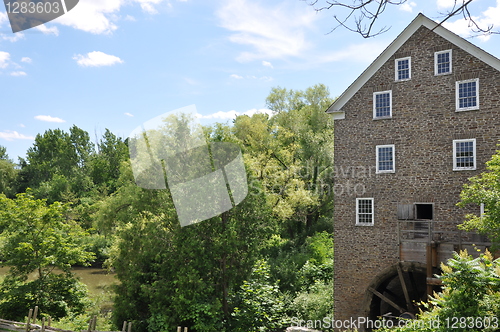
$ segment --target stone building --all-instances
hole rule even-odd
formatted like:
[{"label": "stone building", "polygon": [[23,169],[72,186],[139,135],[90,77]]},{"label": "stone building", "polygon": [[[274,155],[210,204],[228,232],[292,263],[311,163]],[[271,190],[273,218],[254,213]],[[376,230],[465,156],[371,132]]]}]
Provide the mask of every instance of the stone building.
[{"label": "stone building", "polygon": [[485,170],[485,164],[495,152],[500,138],[500,60],[434,22],[420,13],[410,24],[347,89],[327,110],[335,118],[335,275],[334,280],[335,320],[363,317],[374,319],[383,315],[411,317],[417,310],[415,301],[427,298],[426,294],[440,283],[432,276],[438,272],[439,263],[450,257],[452,252],[477,245],[481,248],[489,245],[486,238],[475,235],[458,232],[456,225],[462,222],[466,213],[480,213],[480,205],[463,209],[456,207],[460,192],[467,179]]}]

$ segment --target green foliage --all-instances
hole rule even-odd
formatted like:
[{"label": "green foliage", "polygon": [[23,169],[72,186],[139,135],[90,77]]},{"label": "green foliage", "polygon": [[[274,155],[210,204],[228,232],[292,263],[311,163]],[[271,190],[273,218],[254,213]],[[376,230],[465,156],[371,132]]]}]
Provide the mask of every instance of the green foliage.
[{"label": "green foliage", "polygon": [[280,296],[279,288],[276,284],[272,284],[270,280],[270,271],[268,263],[263,260],[259,260],[255,265],[249,279],[244,281],[236,295],[239,299],[240,304],[235,308],[232,314],[235,320],[232,331],[245,332],[274,331],[284,325],[284,303]]},{"label": "green foliage", "polygon": [[[456,317],[477,317],[481,318],[498,316],[498,305],[495,301],[500,291],[500,260],[493,260],[492,255],[488,252],[475,259],[465,251],[459,254],[455,253],[453,258],[448,260],[447,264],[442,266],[443,274],[440,276],[445,286],[443,293],[435,298],[433,302],[439,308],[438,312],[438,316],[442,322],[450,321]],[[476,331],[476,328],[459,328],[455,331]]]},{"label": "green foliage", "polygon": [[493,242],[495,247],[500,246],[500,150],[498,150],[486,164],[487,171],[483,172],[479,176],[475,176],[469,179],[469,183],[465,184],[461,194],[461,202],[458,203],[459,206],[464,207],[468,204],[475,204],[476,206],[483,203],[485,208],[485,215],[482,216],[470,214],[466,216],[466,220],[461,226],[462,229],[469,230],[477,230],[481,233],[487,235],[489,239]]},{"label": "green foliage", "polygon": [[35,138],[35,144],[27,151],[27,162],[22,169],[24,184],[24,188],[37,188],[41,183],[53,181],[55,173],[71,180],[72,190],[78,194],[88,190],[88,176],[85,171],[85,167],[93,148],[88,133],[73,125],[68,133],[58,129],[46,131],[43,135],[38,134]]},{"label": "green foliage", "polygon": [[313,284],[309,286],[308,290],[305,290],[297,294],[290,306],[288,309],[290,317],[295,317],[301,320],[322,320],[326,317],[333,317],[333,284],[332,278],[328,284],[320,281],[317,281]]},{"label": "green foliage", "polygon": [[[440,277],[443,283],[443,291],[435,295],[427,306],[429,310],[420,314],[417,321],[408,321],[406,327],[381,331],[393,331],[402,332],[407,331],[428,332],[432,331],[445,332],[455,331],[459,332],[488,331],[498,331],[500,312],[500,259],[493,260],[492,256],[488,251],[477,258],[473,258],[466,250],[456,254],[446,264],[442,264],[441,268],[443,272]],[[489,327],[484,327],[486,322]]]},{"label": "green foliage", "polygon": [[14,197],[16,189],[16,181],[18,170],[15,169],[15,164],[8,160],[0,158],[0,193],[4,194],[10,198]]},{"label": "green foliage", "polygon": [[118,182],[121,172],[120,168],[122,163],[128,159],[128,149],[126,143],[107,129],[104,134],[98,145],[98,152],[92,155],[89,162],[90,176],[96,186],[107,193],[112,193],[116,191],[118,187]]},{"label": "green foliage", "polygon": [[[0,315],[16,319],[24,317],[29,309],[38,304],[41,311],[54,317],[62,317],[73,311],[78,312],[84,309],[86,289],[75,279],[69,268],[75,264],[86,264],[94,256],[84,250],[81,240],[87,234],[75,223],[65,218],[68,207],[57,202],[47,206],[45,201],[36,199],[29,193],[18,194],[16,199],[12,200],[0,194],[0,231],[1,229],[0,254],[3,265],[11,267],[0,287],[2,295],[0,302]],[[37,275],[35,280],[27,279],[34,271]]]},{"label": "green foliage", "polygon": [[246,165],[252,172],[251,186],[255,182],[261,183],[274,215],[283,221],[288,236],[306,236],[321,219],[331,220],[333,196],[333,119],[323,111],[333,102],[325,85],[317,85],[302,91],[297,91],[278,88],[273,88],[267,99],[268,107],[276,113],[271,119],[266,114],[256,114],[251,117],[241,116],[236,118],[232,130],[234,135],[240,143],[245,154]]}]

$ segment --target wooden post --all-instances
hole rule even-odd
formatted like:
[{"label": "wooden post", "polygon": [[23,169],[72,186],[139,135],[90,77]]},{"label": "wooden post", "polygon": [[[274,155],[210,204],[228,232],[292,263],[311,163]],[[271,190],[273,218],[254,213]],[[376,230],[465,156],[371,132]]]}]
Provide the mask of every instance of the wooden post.
[{"label": "wooden post", "polygon": [[88,330],[86,331],[90,332],[92,331],[93,321],[93,317],[91,317],[89,321]]},{"label": "wooden post", "polygon": [[[433,277],[432,256],[432,248],[430,243],[428,243],[426,247],[426,269],[427,271],[426,276],[427,278],[431,278]],[[427,297],[432,296],[433,288],[428,282],[427,285]]]},{"label": "wooden post", "polygon": [[51,316],[48,317],[48,322],[47,326],[49,326],[50,328],[51,324]]},{"label": "wooden post", "polygon": [[25,331],[28,332],[30,331],[30,321],[33,313],[33,309],[29,309],[29,313],[28,315],[26,327]]},{"label": "wooden post", "polygon": [[188,327],[185,327],[184,330],[184,332],[188,332]]},{"label": "wooden post", "polygon": [[41,332],[45,332],[45,317],[42,317],[42,323]]},{"label": "wooden post", "polygon": [[128,327],[127,331],[130,332],[131,332],[132,328],[132,322],[128,322]]},{"label": "wooden post", "polygon": [[124,321],[122,328],[121,332],[122,330],[122,332],[126,332],[127,322],[128,321]]},{"label": "wooden post", "polygon": [[33,316],[32,323],[35,324],[36,322],[38,312],[39,308],[38,306],[35,306]]},{"label": "wooden post", "polygon": [[182,327],[178,326],[177,331],[178,332],[182,332]]}]

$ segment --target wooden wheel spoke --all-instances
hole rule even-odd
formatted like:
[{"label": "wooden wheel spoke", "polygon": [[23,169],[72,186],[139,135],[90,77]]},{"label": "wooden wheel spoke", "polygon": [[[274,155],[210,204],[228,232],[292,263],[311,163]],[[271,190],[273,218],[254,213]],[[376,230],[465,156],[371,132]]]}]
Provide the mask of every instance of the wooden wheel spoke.
[{"label": "wooden wheel spoke", "polygon": [[387,303],[396,309],[401,313],[405,312],[406,310],[394,302],[386,296],[371,287],[369,287],[368,290],[385,302]]},{"label": "wooden wheel spoke", "polygon": [[402,288],[406,303],[407,310],[409,311],[413,311],[413,305],[409,295],[405,279],[403,273],[401,269],[400,264],[397,265],[397,270],[400,282]]}]

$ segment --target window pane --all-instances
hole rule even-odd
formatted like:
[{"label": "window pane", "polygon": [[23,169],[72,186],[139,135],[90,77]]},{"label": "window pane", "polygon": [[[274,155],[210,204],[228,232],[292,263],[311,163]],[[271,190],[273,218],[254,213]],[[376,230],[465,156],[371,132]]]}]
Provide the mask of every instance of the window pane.
[{"label": "window pane", "polygon": [[358,202],[358,212],[357,210],[358,218],[358,223],[373,223],[373,201],[370,199],[360,199],[356,202]]},{"label": "window pane", "polygon": [[375,102],[376,104],[376,117],[379,117],[390,116],[391,112],[390,109],[390,93],[381,93],[383,94],[378,94],[377,93]]},{"label": "window pane", "polygon": [[437,73],[439,74],[446,73],[450,72],[450,53],[448,52],[443,53],[437,54]]},{"label": "window pane", "polygon": [[456,165],[454,165],[458,168],[465,168],[474,167],[474,145],[473,141],[465,141],[463,142],[456,142]]},{"label": "window pane", "polygon": [[398,69],[398,80],[409,79],[410,77],[410,75],[409,60],[407,59],[403,60],[401,60],[397,61]]},{"label": "window pane", "polygon": [[473,107],[477,106],[476,89],[476,81],[471,82],[460,83],[459,86],[459,108],[464,108]]},{"label": "window pane", "polygon": [[378,150],[379,171],[389,171],[393,170],[393,148],[391,147],[383,147]]}]

